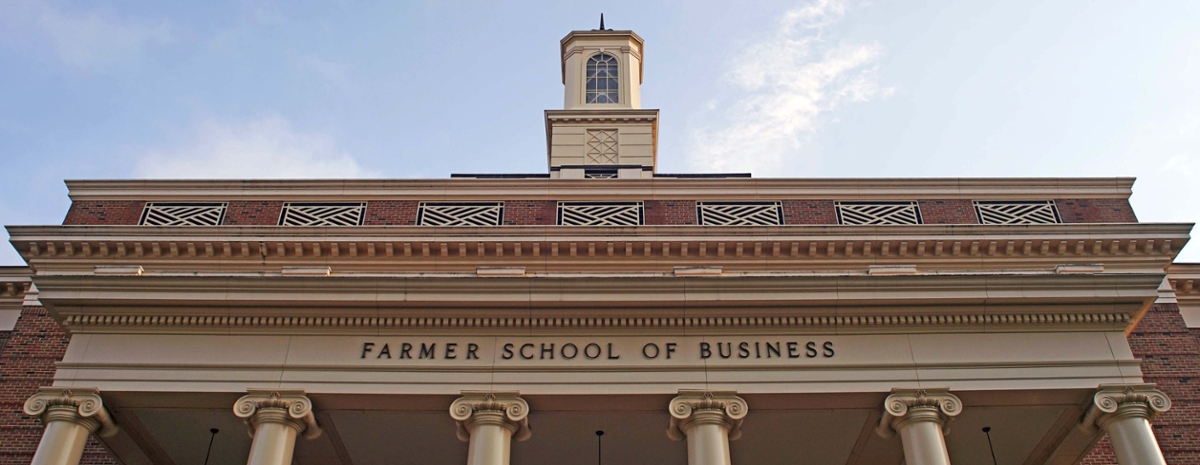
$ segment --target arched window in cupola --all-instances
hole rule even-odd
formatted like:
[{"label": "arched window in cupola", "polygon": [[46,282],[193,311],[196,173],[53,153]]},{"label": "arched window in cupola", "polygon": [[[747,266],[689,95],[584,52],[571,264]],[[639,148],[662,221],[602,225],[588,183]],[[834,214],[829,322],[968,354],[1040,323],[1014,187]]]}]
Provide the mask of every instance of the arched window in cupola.
[{"label": "arched window in cupola", "polygon": [[605,53],[593,55],[587,62],[586,103],[593,104],[612,104],[619,103],[619,65],[615,56]]}]

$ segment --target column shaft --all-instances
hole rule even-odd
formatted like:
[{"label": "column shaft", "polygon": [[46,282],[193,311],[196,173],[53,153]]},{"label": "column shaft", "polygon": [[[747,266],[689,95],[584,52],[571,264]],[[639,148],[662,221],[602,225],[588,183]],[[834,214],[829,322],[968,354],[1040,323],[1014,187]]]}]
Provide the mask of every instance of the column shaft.
[{"label": "column shaft", "polygon": [[[470,436],[468,458],[467,465],[509,465],[512,430],[504,422],[503,412],[475,412],[475,418],[470,427]],[[496,418],[486,418],[492,415]]]},{"label": "column shaft", "polygon": [[270,422],[260,422],[256,426],[251,448],[247,463],[249,465],[291,465],[295,444],[298,431],[295,427],[284,423]]},{"label": "column shaft", "polygon": [[731,461],[728,432],[728,427],[718,418],[719,424],[717,421],[699,424],[695,423],[689,425],[686,432],[688,449],[688,465],[731,465]]},{"label": "column shaft", "polygon": [[[944,439],[941,421],[934,413],[931,418],[905,422],[898,426],[904,451],[906,465],[951,465]],[[917,412],[910,411],[909,416]]]},{"label": "column shaft", "polygon": [[1141,416],[1128,415],[1108,421],[1105,426],[1119,465],[1166,465],[1166,461],[1161,452],[1148,420]]},{"label": "column shaft", "polygon": [[46,416],[45,429],[31,465],[78,465],[92,429],[79,422],[66,419],[55,419],[56,410],[66,410],[68,415],[72,415],[75,407],[51,407]]}]

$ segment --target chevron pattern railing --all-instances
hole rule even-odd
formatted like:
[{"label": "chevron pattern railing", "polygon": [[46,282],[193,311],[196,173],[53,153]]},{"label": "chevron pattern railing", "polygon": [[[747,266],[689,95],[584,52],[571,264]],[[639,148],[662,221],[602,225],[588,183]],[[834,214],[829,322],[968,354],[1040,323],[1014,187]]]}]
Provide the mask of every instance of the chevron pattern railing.
[{"label": "chevron pattern railing", "polygon": [[221,224],[226,211],[227,203],[147,203],[139,221],[139,225],[154,226],[217,226]]},{"label": "chevron pattern railing", "polygon": [[782,225],[783,219],[781,202],[697,202],[697,209],[699,224],[707,226],[765,226]]},{"label": "chevron pattern railing", "polygon": [[837,202],[836,207],[839,224],[846,225],[914,225],[923,223],[916,202]]},{"label": "chevron pattern railing", "polygon": [[558,207],[557,224],[568,226],[638,226],[644,223],[643,202],[559,202]]},{"label": "chevron pattern railing", "polygon": [[357,226],[362,225],[364,217],[365,203],[284,203],[279,222],[280,226]]},{"label": "chevron pattern railing", "polygon": [[1000,201],[975,201],[974,204],[977,215],[981,224],[1000,224],[1004,225],[1019,224],[1053,224],[1062,223],[1061,218],[1053,201],[1034,201],[1022,202]]},{"label": "chevron pattern railing", "polygon": [[500,226],[503,216],[503,202],[479,202],[471,203],[439,202],[422,202],[419,207],[418,216],[418,224],[422,226]]}]

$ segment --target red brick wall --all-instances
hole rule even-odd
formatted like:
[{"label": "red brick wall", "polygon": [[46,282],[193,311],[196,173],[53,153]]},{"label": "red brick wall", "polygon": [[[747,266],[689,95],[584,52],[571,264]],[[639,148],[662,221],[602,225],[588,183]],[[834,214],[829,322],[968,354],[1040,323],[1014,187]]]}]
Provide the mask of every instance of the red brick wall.
[{"label": "red brick wall", "polygon": [[1130,204],[1127,199],[1054,199],[1064,223],[1131,223],[1138,222]]},{"label": "red brick wall", "polygon": [[556,225],[557,202],[549,200],[511,200],[504,203],[503,225]]},{"label": "red brick wall", "polygon": [[785,225],[821,224],[838,224],[835,208],[834,201],[830,200],[784,200],[782,204]]},{"label": "red brick wall", "polygon": [[364,225],[392,225],[409,226],[416,225],[419,202],[408,200],[379,200],[379,201],[368,201],[365,213]]},{"label": "red brick wall", "polygon": [[696,201],[692,200],[646,200],[644,204],[646,225],[698,225],[696,206]]},{"label": "red brick wall", "polygon": [[972,201],[963,199],[943,199],[941,200],[918,200],[918,207],[924,224],[979,224]]},{"label": "red brick wall", "polygon": [[73,202],[63,223],[65,225],[134,225],[138,223],[146,202],[142,201],[121,201],[108,200],[104,201],[77,201]]},{"label": "red brick wall", "polygon": [[227,206],[226,215],[223,221],[222,225],[278,225],[283,203],[282,201],[230,201]]},{"label": "red brick wall", "polygon": [[[14,329],[0,349],[0,465],[29,464],[41,438],[43,429],[39,420],[24,414],[23,407],[24,401],[34,394],[38,387],[52,385],[56,362],[60,361],[65,353],[69,339],[42,307],[25,307]],[[118,464],[93,437],[86,448],[81,464]]]},{"label": "red brick wall", "polygon": [[[1143,380],[1154,384],[1171,398],[1172,408],[1155,419],[1153,429],[1167,462],[1173,465],[1200,465],[1200,338],[1187,328],[1176,304],[1161,304],[1153,307],[1128,337],[1134,355],[1142,359]],[[1107,438],[1079,463],[1089,465],[1116,464]]]}]

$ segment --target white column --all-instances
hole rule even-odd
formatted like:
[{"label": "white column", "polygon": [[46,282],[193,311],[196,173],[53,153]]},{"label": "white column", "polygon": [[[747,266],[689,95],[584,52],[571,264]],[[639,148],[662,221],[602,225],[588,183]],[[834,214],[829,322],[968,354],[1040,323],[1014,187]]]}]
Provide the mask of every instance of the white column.
[{"label": "white column", "polygon": [[529,408],[527,402],[519,397],[519,392],[511,391],[493,392],[463,391],[461,397],[453,402],[450,408],[450,414],[456,421],[458,439],[469,443],[467,465],[509,465],[511,440],[524,441],[532,435],[528,423]]},{"label": "white column", "polygon": [[119,430],[103,406],[98,390],[74,388],[70,389],[45,387],[25,402],[24,409],[26,414],[39,417],[46,427],[31,464],[36,465],[78,465],[89,435],[95,431],[102,437],[109,437],[116,434]]},{"label": "white column", "polygon": [[733,391],[680,390],[677,397],[670,402],[669,411],[672,417],[667,433],[669,438],[676,441],[687,440],[689,465],[731,465],[729,441],[738,439],[741,435],[741,424],[748,411],[748,404]]},{"label": "white column", "polygon": [[253,439],[247,465],[291,465],[296,439],[301,432],[308,439],[316,439],[322,432],[312,413],[312,404],[303,390],[248,390],[248,394],[239,399],[234,408],[234,414],[243,419]]},{"label": "white column", "polygon": [[899,431],[907,465],[951,465],[944,438],[944,427],[947,420],[961,413],[962,407],[961,401],[945,389],[893,389],[891,395],[885,400],[884,411],[876,431],[881,437],[889,438]]},{"label": "white column", "polygon": [[1081,425],[1086,430],[1094,430],[1097,426],[1107,432],[1119,465],[1167,465],[1151,428],[1150,423],[1157,415],[1169,409],[1171,405],[1169,398],[1163,393],[1154,389],[1154,384],[1131,384],[1127,385],[1101,385]]}]

